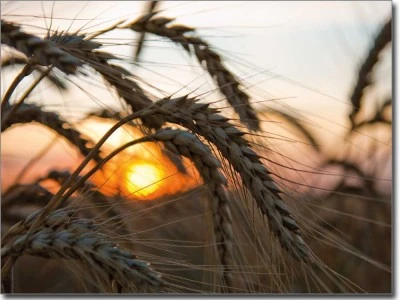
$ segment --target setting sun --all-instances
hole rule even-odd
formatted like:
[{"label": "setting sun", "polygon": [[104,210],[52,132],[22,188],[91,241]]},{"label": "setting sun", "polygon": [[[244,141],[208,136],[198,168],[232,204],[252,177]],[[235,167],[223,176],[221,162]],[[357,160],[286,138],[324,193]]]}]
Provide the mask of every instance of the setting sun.
[{"label": "setting sun", "polygon": [[138,164],[133,164],[127,171],[126,175],[127,181],[127,187],[129,192],[133,193],[137,192],[145,196],[149,195],[155,192],[159,187],[160,183],[159,181],[163,179],[163,172],[153,165],[148,163],[142,163]]}]

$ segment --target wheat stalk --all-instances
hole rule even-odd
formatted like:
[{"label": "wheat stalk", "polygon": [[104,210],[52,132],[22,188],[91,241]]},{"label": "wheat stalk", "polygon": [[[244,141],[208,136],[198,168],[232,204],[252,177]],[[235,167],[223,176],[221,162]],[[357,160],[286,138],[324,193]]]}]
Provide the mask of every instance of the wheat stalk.
[{"label": "wheat stalk", "polygon": [[[157,18],[152,18],[155,14],[153,13],[142,16],[135,21],[121,27],[122,28],[129,28],[134,31],[141,33],[150,33],[167,38],[183,47],[186,51],[195,55],[200,64],[205,63],[208,72],[217,83],[220,91],[226,98],[229,103],[234,109],[239,116],[242,122],[248,126],[251,130],[259,130],[259,121],[255,111],[250,104],[248,95],[240,88],[240,84],[235,77],[227,68],[223,63],[221,56],[211,49],[207,42],[197,37],[188,36],[184,35],[195,30],[193,28],[181,25],[166,26],[174,19],[165,18],[161,17]],[[192,46],[193,50],[189,47]]]},{"label": "wheat stalk", "polygon": [[278,110],[271,108],[267,108],[259,112],[260,115],[263,115],[265,113],[266,116],[275,115],[286,120],[286,121],[300,132],[306,139],[309,143],[317,152],[321,152],[321,149],[317,139],[316,138],[313,134],[306,126],[302,124],[302,122],[299,118],[292,115],[283,111]]},{"label": "wheat stalk", "polygon": [[[1,253],[2,260],[8,257],[18,257],[24,254],[28,254],[48,258],[65,259],[78,261],[92,273],[103,279],[102,283],[109,281],[108,286],[103,286],[109,293],[111,290],[111,281],[115,280],[121,288],[131,291],[141,290],[146,287],[161,287],[166,284],[161,278],[160,274],[154,271],[147,262],[140,260],[131,252],[121,249],[104,235],[100,234],[95,224],[89,221],[80,219],[74,220],[71,213],[64,210],[57,210],[48,215],[45,220],[44,225],[33,232],[33,234],[28,236],[26,232],[33,223],[38,214],[35,214],[29,218],[21,225],[11,228],[7,236],[7,242],[3,242]],[[23,231],[19,228],[26,228]]]}]

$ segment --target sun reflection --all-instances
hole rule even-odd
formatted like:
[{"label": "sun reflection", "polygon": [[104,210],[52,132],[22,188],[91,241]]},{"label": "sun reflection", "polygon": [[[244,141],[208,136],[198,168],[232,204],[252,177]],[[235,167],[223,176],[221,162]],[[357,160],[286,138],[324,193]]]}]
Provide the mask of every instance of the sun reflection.
[{"label": "sun reflection", "polygon": [[164,175],[161,169],[159,169],[155,166],[149,163],[136,163],[129,167],[126,173],[127,184],[127,188],[130,193],[135,193],[137,192],[145,196],[149,195],[153,193],[159,189],[160,181],[163,179]]}]

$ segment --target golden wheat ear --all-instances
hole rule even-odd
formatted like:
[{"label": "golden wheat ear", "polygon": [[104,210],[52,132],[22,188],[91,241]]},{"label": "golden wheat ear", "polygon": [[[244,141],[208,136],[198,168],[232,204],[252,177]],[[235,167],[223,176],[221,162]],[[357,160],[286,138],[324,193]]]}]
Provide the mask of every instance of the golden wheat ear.
[{"label": "golden wheat ear", "polygon": [[62,71],[67,74],[75,74],[78,67],[82,65],[82,62],[78,59],[62,50],[51,41],[42,39],[34,35],[22,31],[18,25],[2,20],[1,21],[1,43],[12,47],[23,53],[28,57],[34,56],[37,61],[37,63],[43,66],[48,66],[53,65]]},{"label": "golden wheat ear", "polygon": [[174,123],[185,127],[214,144],[222,155],[239,175],[243,184],[248,190],[253,197],[262,213],[266,215],[272,231],[279,241],[282,247],[287,250],[297,260],[304,261],[310,259],[310,251],[301,236],[300,230],[295,220],[281,196],[283,192],[277,185],[271,175],[273,175],[261,161],[260,155],[253,151],[249,143],[244,137],[245,133],[238,129],[229,122],[229,119],[219,114],[217,109],[210,108],[209,104],[199,103],[197,99],[185,96],[172,99],[162,99],[156,102],[150,107],[139,112],[138,115],[142,117],[150,115],[156,116],[163,119],[167,122]]},{"label": "golden wheat ear", "polygon": [[98,288],[104,292],[115,292],[113,285],[117,284],[117,290],[126,290],[130,292],[144,291],[149,289],[153,291],[158,288],[164,287],[166,283],[162,280],[161,275],[153,270],[148,262],[138,259],[136,255],[129,251],[120,248],[105,235],[101,234],[95,223],[89,220],[73,218],[75,211],[65,210],[55,210],[47,215],[42,225],[29,235],[28,231],[40,212],[39,211],[11,228],[3,239],[1,254],[1,259],[17,258],[24,254],[49,258],[73,260],[81,264],[85,273],[93,277],[89,279],[97,281]]},{"label": "golden wheat ear", "polygon": [[250,129],[255,130],[260,130],[259,120],[255,111],[249,101],[250,97],[240,86],[240,84],[233,73],[223,64],[222,57],[211,48],[208,43],[198,37],[185,35],[195,29],[182,25],[168,25],[173,19],[160,17],[154,18],[154,13],[137,18],[139,19],[120,28],[127,28],[140,33],[149,33],[167,38],[183,47],[188,52],[195,55],[201,65],[205,64],[208,72],[217,84],[221,93],[225,96],[228,102],[239,116],[241,121]]},{"label": "golden wheat ear", "polygon": [[[108,61],[113,59],[120,60],[118,57],[110,53],[98,50],[103,44],[84,39],[85,35],[77,36],[67,34],[63,35],[56,35],[52,36],[52,40],[64,51],[77,58],[85,64],[91,67],[102,76],[107,85],[114,88],[119,96],[131,107],[133,112],[138,111],[152,104],[152,101],[145,92],[135,80],[135,76],[123,67],[112,64]],[[164,124],[155,118],[150,117],[142,120],[142,122],[147,128],[156,129],[160,128]]]}]

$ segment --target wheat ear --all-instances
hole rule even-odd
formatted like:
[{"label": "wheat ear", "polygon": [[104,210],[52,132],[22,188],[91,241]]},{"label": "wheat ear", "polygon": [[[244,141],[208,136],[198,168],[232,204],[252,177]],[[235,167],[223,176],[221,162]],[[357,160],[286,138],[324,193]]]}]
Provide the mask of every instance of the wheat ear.
[{"label": "wheat ear", "polygon": [[[229,119],[218,114],[218,110],[210,108],[208,104],[199,103],[196,99],[185,97],[173,99],[167,98],[159,100],[149,107],[122,119],[111,128],[93,148],[89,154],[69,179],[60,189],[46,207],[45,212],[50,211],[56,207],[74,191],[73,187],[66,192],[68,185],[79,173],[112,133],[124,124],[137,118],[143,118],[150,115],[160,118],[165,122],[175,123],[183,126],[202,136],[215,145],[221,153],[230,163],[240,176],[245,187],[250,191],[262,213],[267,216],[272,231],[278,239],[283,248],[288,250],[293,257],[299,260],[306,260],[310,253],[301,236],[299,228],[281,196],[282,192],[270,175],[272,174],[261,162],[259,155],[252,150],[249,144],[243,137],[244,133],[239,130],[229,123]],[[42,216],[38,220],[36,227],[40,224]]]},{"label": "wheat ear", "polygon": [[390,18],[385,24],[380,31],[374,40],[374,44],[370,50],[366,58],[361,66],[359,70],[358,75],[357,81],[350,98],[353,106],[352,112],[350,114],[350,120],[354,127],[355,123],[354,120],[355,116],[359,111],[361,107],[363,95],[366,88],[371,84],[372,78],[371,78],[373,69],[379,59],[379,55],[385,47],[392,39],[392,18]]},{"label": "wheat ear", "polygon": [[228,198],[224,188],[227,184],[226,178],[219,170],[221,166],[219,161],[215,158],[209,147],[203,143],[194,135],[189,132],[175,129],[164,128],[153,134],[140,139],[142,142],[147,141],[162,141],[167,149],[188,158],[194,163],[204,182],[208,186],[210,193],[210,206],[212,210],[213,220],[213,226],[217,250],[219,259],[223,267],[222,277],[226,287],[232,287],[232,275],[229,270],[229,266],[233,264],[232,245],[233,240],[232,219]]},{"label": "wheat ear", "polygon": [[[229,103],[234,109],[239,116],[242,122],[248,126],[251,130],[260,130],[259,121],[256,113],[250,104],[248,94],[242,90],[234,74],[231,73],[223,63],[221,56],[211,49],[208,43],[198,37],[186,36],[186,33],[194,31],[193,28],[181,25],[166,26],[174,19],[162,18],[164,17],[152,18],[154,13],[141,17],[129,24],[122,27],[129,28],[137,32],[142,33],[146,32],[167,38],[183,47],[186,51],[195,55],[200,64],[205,64],[208,72],[218,85],[220,91],[226,98]],[[191,50],[190,46],[194,47]]]},{"label": "wheat ear", "polygon": [[158,101],[151,107],[142,111],[139,113],[142,117],[148,114],[157,116],[165,119],[165,121],[178,124],[183,126],[202,136],[215,145],[221,153],[229,162],[238,173],[245,187],[250,191],[262,213],[267,216],[271,229],[280,242],[283,248],[288,250],[295,259],[304,260],[309,257],[309,250],[301,236],[299,228],[281,196],[282,191],[275,183],[271,175],[272,173],[262,164],[259,156],[251,148],[249,144],[243,137],[244,133],[229,123],[229,119],[219,114],[217,109],[210,108],[208,104],[198,103],[196,99],[184,97],[173,99],[163,99]]},{"label": "wheat ear", "polygon": [[62,71],[67,74],[72,74],[76,73],[77,68],[82,65],[81,61],[75,57],[59,48],[51,41],[43,39],[31,34],[23,32],[17,24],[1,20],[1,43],[12,47],[23,53],[28,57],[34,56],[38,64],[45,66],[53,65]]},{"label": "wheat ear", "polygon": [[[102,44],[84,39],[86,35],[54,34],[51,38],[57,45],[66,52],[76,57],[99,73],[110,86],[114,87],[120,97],[131,107],[134,112],[138,111],[152,104],[152,100],[148,97],[140,86],[133,79],[134,75],[124,68],[110,64],[107,60],[119,58],[109,53],[102,51],[98,51]],[[155,118],[150,117],[142,121],[143,124],[149,128],[160,128],[162,124]]]},{"label": "wheat ear", "polygon": [[[28,254],[48,258],[65,259],[78,261],[92,273],[103,279],[101,283],[110,282],[108,286],[101,286],[109,292],[111,291],[111,279],[116,281],[121,288],[132,292],[142,290],[146,287],[161,287],[166,284],[161,278],[160,274],[154,271],[147,262],[140,260],[132,252],[121,249],[104,235],[99,233],[95,224],[89,221],[80,219],[71,219],[71,214],[62,210],[56,210],[47,216],[43,226],[34,231],[32,235],[28,236],[27,232],[37,214],[29,218],[24,224],[25,231],[18,230],[12,234],[8,234],[8,242],[4,243],[1,252],[2,259],[9,257],[18,257],[24,254]],[[21,224],[18,228],[22,228]],[[9,230],[12,232],[13,228]]]},{"label": "wheat ear", "polygon": [[[14,124],[21,124],[33,122],[37,122],[51,129],[68,140],[79,149],[82,155],[86,156],[90,152],[91,148],[88,144],[92,143],[89,138],[85,137],[78,131],[72,128],[70,124],[59,117],[57,113],[44,111],[40,107],[32,104],[22,104],[18,110],[15,110],[11,117],[7,121],[2,128],[2,132]],[[94,158],[97,162],[101,160],[100,154],[96,153]],[[13,107],[15,104],[10,106],[11,111]]]},{"label": "wheat ear", "polygon": [[[155,134],[146,136],[128,143],[118,148],[105,157],[102,162],[94,167],[83,177],[76,177],[68,192],[61,197],[66,200],[75,191],[102,165],[123,150],[138,143],[149,141],[159,141],[164,142],[167,149],[173,151],[191,159],[195,164],[204,180],[210,187],[211,196],[210,205],[213,211],[213,221],[218,254],[223,266],[223,279],[227,287],[232,286],[232,276],[227,267],[232,264],[232,248],[233,232],[231,226],[231,214],[226,194],[223,185],[226,185],[226,180],[219,170],[220,164],[214,157],[208,147],[199,141],[197,137],[187,132],[179,130],[162,129]],[[65,179],[73,177],[71,176],[65,176]]]},{"label": "wheat ear", "polygon": [[[108,63],[108,59],[118,59],[110,53],[99,51],[92,51],[101,47],[101,44],[88,40],[84,40],[84,35],[79,36],[67,35],[55,35],[50,38],[57,43],[61,48],[79,58],[88,65],[98,72],[103,78],[109,86],[114,87],[119,96],[130,106],[133,112],[139,111],[149,106],[153,103],[140,86],[133,79],[134,76],[128,71],[122,67],[113,65]],[[148,128],[153,129],[159,129],[163,124],[162,119],[151,116],[140,119],[145,126],[144,131]],[[183,163],[176,154],[169,152],[167,154],[180,172],[185,173],[186,171]]]}]

